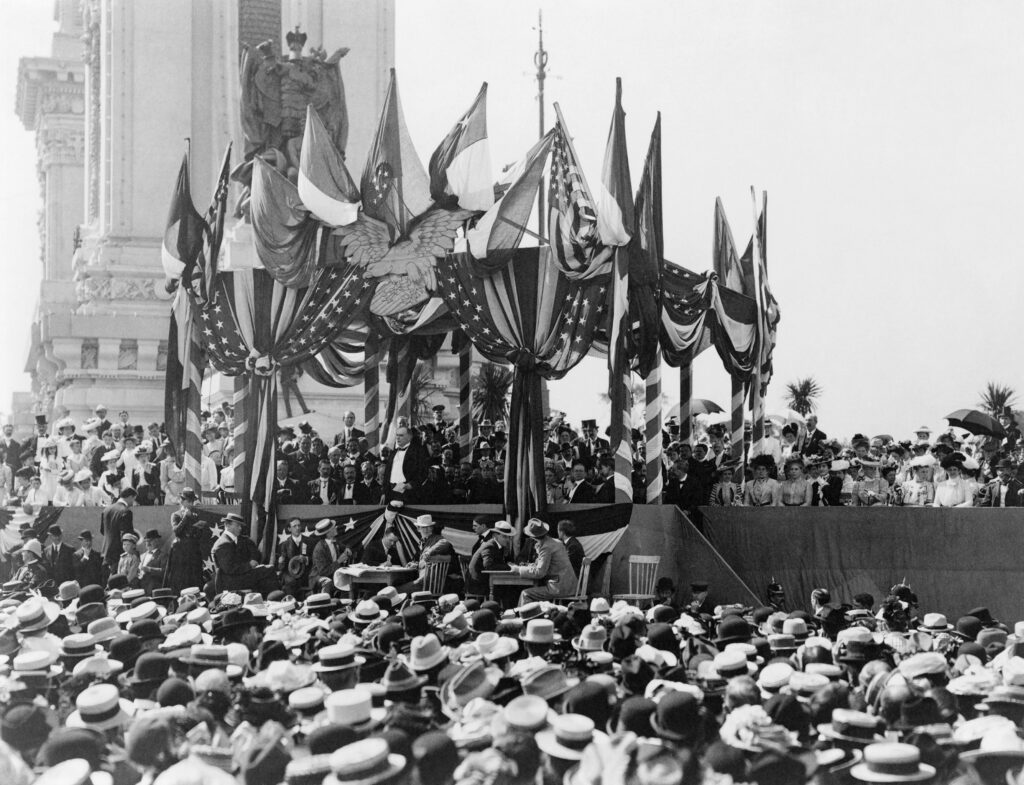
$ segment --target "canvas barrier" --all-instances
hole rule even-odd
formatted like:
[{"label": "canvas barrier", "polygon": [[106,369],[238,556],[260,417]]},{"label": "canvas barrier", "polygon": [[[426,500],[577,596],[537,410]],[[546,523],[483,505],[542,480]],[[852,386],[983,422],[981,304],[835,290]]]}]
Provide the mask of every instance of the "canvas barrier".
[{"label": "canvas barrier", "polygon": [[943,611],[952,621],[974,607],[987,606],[995,618],[1009,624],[1024,617],[1024,509],[850,508],[734,508],[708,507],[700,510],[707,539],[742,579],[763,598],[768,581],[775,577],[785,588],[790,608],[807,608],[812,588],[828,587],[835,602],[850,602],[856,593],[869,592],[878,604],[891,587],[905,578],[919,599],[922,612]]}]

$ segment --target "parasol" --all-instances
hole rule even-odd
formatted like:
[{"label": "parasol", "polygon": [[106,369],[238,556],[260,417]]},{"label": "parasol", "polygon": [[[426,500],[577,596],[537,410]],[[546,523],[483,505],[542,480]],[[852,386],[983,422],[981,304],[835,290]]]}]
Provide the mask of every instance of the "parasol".
[{"label": "parasol", "polygon": [[967,431],[972,434],[1002,437],[1006,436],[1005,430],[998,420],[990,415],[980,411],[971,409],[959,409],[945,416],[950,425]]},{"label": "parasol", "polygon": [[[707,399],[691,399],[690,406],[690,412],[692,416],[703,414],[714,414],[723,412],[723,409],[716,403]],[[670,408],[667,417],[678,417],[680,408],[678,402]]]}]

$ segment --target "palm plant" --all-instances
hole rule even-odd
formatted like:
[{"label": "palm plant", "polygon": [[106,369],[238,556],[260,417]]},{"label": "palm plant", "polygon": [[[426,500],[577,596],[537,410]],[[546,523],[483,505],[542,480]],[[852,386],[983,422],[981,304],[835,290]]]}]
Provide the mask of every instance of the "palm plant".
[{"label": "palm plant", "polygon": [[478,420],[488,419],[492,421],[507,420],[510,408],[509,397],[513,380],[513,370],[503,366],[488,362],[482,364],[473,382],[472,401],[472,410],[474,417]]},{"label": "palm plant", "polygon": [[788,407],[805,417],[816,409],[817,404],[816,399],[822,394],[822,389],[813,377],[799,378],[795,381],[786,384],[785,399]]},{"label": "palm plant", "polygon": [[987,382],[985,387],[981,394],[981,400],[979,404],[984,411],[993,416],[997,417],[1002,414],[1008,407],[1012,407],[1015,402],[1016,392],[1012,387],[991,382]]}]

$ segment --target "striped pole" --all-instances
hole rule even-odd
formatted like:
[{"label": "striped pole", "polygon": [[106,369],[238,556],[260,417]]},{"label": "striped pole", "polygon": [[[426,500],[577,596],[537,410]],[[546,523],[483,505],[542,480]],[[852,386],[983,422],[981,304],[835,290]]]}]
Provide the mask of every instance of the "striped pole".
[{"label": "striped pole", "polygon": [[731,379],[731,428],[730,451],[731,459],[739,465],[735,473],[734,482],[742,483],[743,471],[744,431],[745,425],[744,408],[745,400],[743,382],[734,376]]},{"label": "striped pole", "polygon": [[368,340],[365,347],[364,372],[364,428],[369,447],[369,452],[376,453],[380,442],[380,427],[379,404],[380,395],[379,384],[380,346],[379,342],[375,340]]},{"label": "striped pole", "polygon": [[622,376],[614,381],[621,386],[620,394],[623,404],[620,412],[612,411],[610,416],[614,419],[619,418],[621,422],[621,435],[614,456],[614,471],[615,503],[629,503],[633,501],[632,472],[633,468],[632,453],[632,424],[630,400],[631,372],[627,363],[622,362]]},{"label": "striped pole", "polygon": [[471,389],[472,343],[464,332],[453,333],[453,338],[459,341],[458,351],[459,363],[459,428],[458,443],[460,459],[464,460],[468,459],[472,442]]},{"label": "striped pole", "polygon": [[234,377],[234,392],[232,401],[233,409],[233,455],[232,464],[234,471],[235,494],[237,499],[242,501],[244,509],[247,501],[251,506],[248,491],[246,468],[249,462],[249,453],[246,442],[248,429],[248,382],[245,374],[240,374]]},{"label": "striped pole", "polygon": [[660,504],[663,484],[662,475],[662,451],[663,447],[661,385],[661,354],[659,349],[654,367],[646,380],[645,432],[646,448],[645,452],[646,470],[646,500],[648,504]]},{"label": "striped pole", "polygon": [[751,404],[753,425],[752,438],[752,451],[755,456],[763,453],[764,447],[765,425],[765,415],[764,402],[761,392],[761,374],[759,366],[751,380]]},{"label": "striped pole", "polygon": [[680,432],[680,442],[687,444],[691,443],[692,431],[691,404],[692,394],[692,355],[689,355],[679,369],[680,373],[680,397],[679,410]]}]

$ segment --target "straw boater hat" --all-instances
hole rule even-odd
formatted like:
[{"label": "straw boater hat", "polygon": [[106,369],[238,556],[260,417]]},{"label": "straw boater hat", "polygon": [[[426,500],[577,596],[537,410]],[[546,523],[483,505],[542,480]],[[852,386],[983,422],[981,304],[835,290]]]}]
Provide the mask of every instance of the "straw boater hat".
[{"label": "straw boater hat", "polygon": [[356,654],[356,648],[350,644],[342,643],[323,647],[318,651],[319,661],[313,664],[313,670],[319,673],[340,671],[365,664],[365,658]]},{"label": "straw boater hat", "polygon": [[340,690],[330,693],[325,699],[324,703],[327,716],[329,722],[346,726],[357,731],[369,730],[380,725],[388,711],[384,707],[377,708],[373,707],[373,695],[366,689],[358,687],[357,688]]},{"label": "straw boater hat", "polygon": [[134,712],[135,708],[131,701],[121,698],[117,687],[111,684],[95,684],[85,689],[76,699],[76,710],[69,715],[66,724],[71,727],[83,727],[101,731],[124,726]]},{"label": "straw boater hat", "polygon": [[333,773],[323,780],[324,785],[371,785],[390,780],[405,769],[407,759],[403,755],[391,753],[388,741],[382,738],[372,738],[356,742],[336,750],[330,757],[330,766]]},{"label": "straw boater hat", "polygon": [[863,762],[855,765],[850,769],[850,775],[857,781],[875,783],[912,782],[930,781],[935,777],[936,771],[934,767],[921,763],[921,751],[913,745],[897,743],[879,743],[867,746],[864,750]]}]

